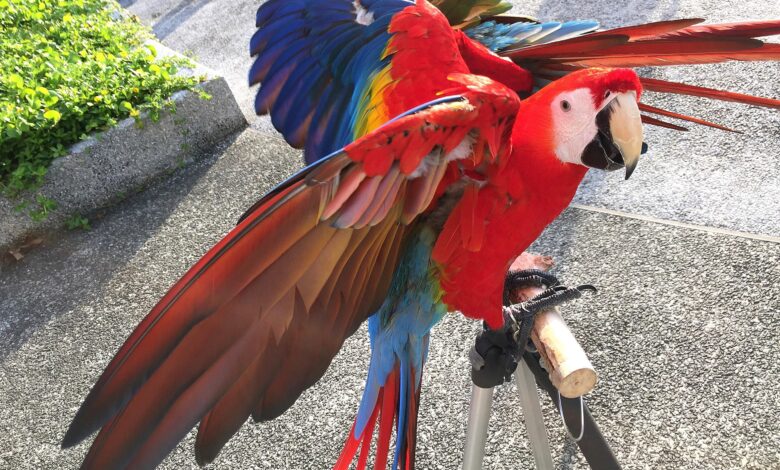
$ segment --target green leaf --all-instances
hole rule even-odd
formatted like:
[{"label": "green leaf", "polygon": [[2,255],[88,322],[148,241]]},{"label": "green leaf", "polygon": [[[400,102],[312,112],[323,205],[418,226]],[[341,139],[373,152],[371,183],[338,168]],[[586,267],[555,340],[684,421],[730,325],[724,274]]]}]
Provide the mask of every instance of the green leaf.
[{"label": "green leaf", "polygon": [[17,88],[23,88],[24,84],[24,79],[23,81],[22,77],[17,74],[10,74],[8,78],[9,82],[15,86]]},{"label": "green leaf", "polygon": [[53,110],[49,110],[44,113],[44,118],[58,122],[61,118],[61,114],[59,111]]},{"label": "green leaf", "polygon": [[66,220],[66,227],[70,230],[75,230],[79,229],[83,230],[87,230],[91,229],[91,227],[88,219],[78,214],[74,214]]}]

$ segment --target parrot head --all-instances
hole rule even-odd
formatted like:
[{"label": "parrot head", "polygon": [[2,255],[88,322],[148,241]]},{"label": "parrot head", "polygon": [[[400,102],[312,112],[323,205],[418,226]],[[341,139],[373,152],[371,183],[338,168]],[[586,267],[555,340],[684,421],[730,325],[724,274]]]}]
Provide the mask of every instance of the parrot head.
[{"label": "parrot head", "polygon": [[629,178],[636,166],[640,155],[647,148],[643,141],[643,130],[638,104],[642,89],[637,74],[629,69],[592,68],[574,72],[551,83],[530,98],[541,101],[535,103],[535,109],[547,107],[551,132],[548,136],[550,145],[558,159],[563,162],[609,171],[625,168],[625,178]]}]

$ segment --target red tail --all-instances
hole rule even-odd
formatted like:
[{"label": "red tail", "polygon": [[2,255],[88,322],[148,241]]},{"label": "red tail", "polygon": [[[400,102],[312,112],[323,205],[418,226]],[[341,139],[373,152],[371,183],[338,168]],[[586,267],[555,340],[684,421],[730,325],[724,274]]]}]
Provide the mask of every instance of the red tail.
[{"label": "red tail", "polygon": [[373,469],[382,470],[386,469],[388,460],[393,427],[399,420],[399,400],[405,396],[407,400],[404,440],[400,445],[398,463],[398,469],[413,470],[416,441],[416,430],[420,393],[415,388],[414,372],[409,373],[411,379],[406,381],[408,389],[406,394],[401,394],[400,388],[401,384],[398,364],[388,376],[384,386],[380,390],[371,417],[360,436],[355,436],[355,425],[354,423],[339,458],[334,466],[334,470],[348,470],[360,448],[357,466],[357,470],[365,470],[367,463],[377,418],[379,418],[379,427],[376,446],[376,454]]}]

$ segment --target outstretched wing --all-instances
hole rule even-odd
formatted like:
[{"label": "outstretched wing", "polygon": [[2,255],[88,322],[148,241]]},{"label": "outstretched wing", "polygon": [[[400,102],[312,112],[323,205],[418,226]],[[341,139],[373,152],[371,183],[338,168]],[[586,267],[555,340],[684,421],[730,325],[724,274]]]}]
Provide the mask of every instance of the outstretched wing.
[{"label": "outstretched wing", "polygon": [[[409,227],[405,225],[427,209],[448,164],[454,159],[469,159],[474,164],[497,161],[506,151],[519,99],[508,89],[481,77],[455,76],[458,95],[442,98],[415,109],[295,175],[266,196],[162,298],[121,347],[77,413],[63,441],[63,446],[72,446],[100,428],[82,468],[148,468],[158,464],[185,434],[201,419],[196,449],[199,462],[211,461],[249,415],[261,420],[274,418],[289,408],[301,393],[320,378],[346,338],[383,302]],[[474,148],[463,152],[463,142]]]},{"label": "outstretched wing", "polygon": [[270,114],[275,127],[293,147],[303,148],[306,161],[310,163],[344,146],[364,133],[356,130],[367,125],[356,120],[369,120],[368,111],[372,98],[389,79],[387,70],[390,60],[386,51],[390,38],[389,27],[392,16],[411,4],[404,0],[269,0],[258,9],[256,23],[258,30],[250,41],[250,55],[257,57],[249,72],[250,86],[262,82],[255,101],[255,109],[258,114]]},{"label": "outstretched wing", "polygon": [[[466,29],[466,34],[532,73],[537,89],[556,79],[573,71],[589,67],[639,67],[715,63],[734,60],[741,61],[780,60],[780,44],[767,43],[755,38],[780,34],[780,20],[702,25],[703,19],[686,19],[662,21],[596,32],[599,23],[586,21],[538,23],[507,17],[485,17],[481,22]],[[759,97],[657,79],[641,78],[644,89],[653,92],[692,95],[780,109],[780,100]],[[670,117],[725,130],[732,130],[724,126],[691,116],[644,104],[639,106],[644,113]],[[642,118],[646,123],[680,130],[688,129],[646,115]]]}]

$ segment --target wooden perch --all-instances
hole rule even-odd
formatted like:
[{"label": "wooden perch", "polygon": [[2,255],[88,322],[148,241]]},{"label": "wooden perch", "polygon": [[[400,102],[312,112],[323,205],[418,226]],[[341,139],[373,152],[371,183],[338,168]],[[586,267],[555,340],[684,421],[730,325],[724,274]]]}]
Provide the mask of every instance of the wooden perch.
[{"label": "wooden perch", "polygon": [[[569,398],[576,398],[589,392],[594,388],[597,381],[597,375],[589,359],[564,321],[557,308],[539,313],[536,317],[531,334],[531,339],[544,361],[552,383],[559,391],[562,396]],[[510,270],[537,269],[547,271],[554,265],[551,257],[524,253],[511,264]],[[510,294],[510,299],[515,303],[526,301],[544,291],[541,287],[525,287],[517,290]]]}]

